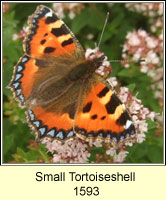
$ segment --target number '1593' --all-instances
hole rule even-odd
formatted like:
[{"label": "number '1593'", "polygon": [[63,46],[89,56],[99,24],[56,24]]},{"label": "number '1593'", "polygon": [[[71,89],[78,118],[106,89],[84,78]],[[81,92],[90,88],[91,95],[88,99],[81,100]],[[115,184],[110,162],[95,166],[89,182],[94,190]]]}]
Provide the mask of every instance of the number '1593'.
[{"label": "number '1593'", "polygon": [[97,187],[87,187],[83,186],[81,187],[76,187],[74,188],[76,196],[80,195],[81,196],[86,196],[84,195],[91,196],[91,195],[98,196],[99,194],[99,188]]}]

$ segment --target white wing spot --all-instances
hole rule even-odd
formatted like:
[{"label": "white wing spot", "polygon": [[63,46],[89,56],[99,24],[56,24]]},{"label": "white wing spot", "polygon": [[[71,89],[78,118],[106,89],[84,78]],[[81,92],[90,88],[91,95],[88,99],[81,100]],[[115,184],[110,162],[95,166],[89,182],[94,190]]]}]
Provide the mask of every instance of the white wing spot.
[{"label": "white wing spot", "polygon": [[52,11],[48,12],[45,16],[48,17],[52,17],[53,16],[53,12]]},{"label": "white wing spot", "polygon": [[122,106],[124,109],[125,111],[126,108],[124,104],[122,104]]},{"label": "white wing spot", "polygon": [[128,129],[132,123],[132,121],[128,120],[127,119],[126,125],[123,127],[126,129]]}]

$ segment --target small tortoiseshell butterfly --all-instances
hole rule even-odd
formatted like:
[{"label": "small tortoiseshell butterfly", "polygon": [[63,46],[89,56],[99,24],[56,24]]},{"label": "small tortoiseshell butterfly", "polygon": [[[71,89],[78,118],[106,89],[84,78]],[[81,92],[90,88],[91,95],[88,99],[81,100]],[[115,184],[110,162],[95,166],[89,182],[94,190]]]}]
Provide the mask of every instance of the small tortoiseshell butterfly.
[{"label": "small tortoiseshell butterfly", "polygon": [[20,105],[29,109],[26,111],[28,122],[37,134],[38,140],[47,137],[61,142],[76,136],[86,141],[95,140],[99,140],[110,143],[114,146],[122,144],[126,141],[130,140],[134,141],[135,135],[135,128],[127,111],[122,103],[103,78],[94,71],[103,63],[104,56],[90,60],[85,60],[85,53],[82,47],[68,27],[56,16],[52,10],[44,6],[38,6],[34,14],[30,16],[28,21],[29,25],[29,30],[27,35],[23,42],[23,46],[25,54],[20,59],[14,70],[14,75],[11,81],[10,86],[16,98],[20,103]]}]

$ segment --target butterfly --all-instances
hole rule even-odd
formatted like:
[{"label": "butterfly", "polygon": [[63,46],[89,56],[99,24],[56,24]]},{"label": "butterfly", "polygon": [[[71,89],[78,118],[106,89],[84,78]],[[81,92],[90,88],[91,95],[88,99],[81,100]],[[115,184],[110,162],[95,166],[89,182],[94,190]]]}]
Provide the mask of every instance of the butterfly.
[{"label": "butterfly", "polygon": [[97,140],[109,143],[114,146],[122,144],[126,141],[130,140],[134,141],[135,135],[135,128],[130,116],[125,107],[108,84],[100,75],[95,72],[97,68],[101,65],[104,59],[103,55],[97,58],[90,60],[86,60],[84,50],[74,35],[66,25],[56,15],[50,8],[39,5],[33,15],[28,18],[29,29],[28,33],[23,42],[23,48],[25,53],[20,59],[14,70],[14,74],[10,83],[10,87],[21,106],[27,108],[26,114],[28,122],[36,134],[38,140],[45,138],[62,142],[77,137],[83,140],[88,141]]}]

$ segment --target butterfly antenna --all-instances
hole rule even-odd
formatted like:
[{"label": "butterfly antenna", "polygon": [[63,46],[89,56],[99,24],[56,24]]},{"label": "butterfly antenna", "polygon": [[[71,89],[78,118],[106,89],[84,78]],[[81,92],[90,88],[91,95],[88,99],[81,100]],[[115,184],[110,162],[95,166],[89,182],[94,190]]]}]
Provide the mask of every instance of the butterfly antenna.
[{"label": "butterfly antenna", "polygon": [[109,16],[109,12],[107,12],[107,13],[104,25],[102,31],[99,42],[97,46],[99,48],[103,35],[105,28],[106,27]]}]

